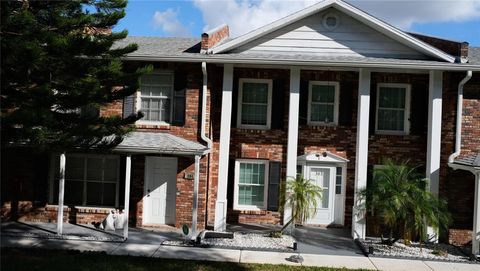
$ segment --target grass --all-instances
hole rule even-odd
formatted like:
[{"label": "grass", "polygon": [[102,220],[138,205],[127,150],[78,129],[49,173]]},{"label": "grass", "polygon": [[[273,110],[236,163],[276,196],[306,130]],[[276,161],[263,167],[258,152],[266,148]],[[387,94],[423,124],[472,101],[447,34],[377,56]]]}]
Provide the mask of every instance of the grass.
[{"label": "grass", "polygon": [[1,262],[0,269],[3,271],[17,271],[26,270],[30,271],[41,270],[55,271],[58,270],[81,271],[133,271],[156,270],[168,271],[169,270],[188,270],[207,271],[214,270],[237,271],[263,271],[310,270],[323,271],[350,270],[348,269],[343,269],[319,267],[310,267],[279,265],[259,264],[247,264],[220,262],[196,261],[127,256],[118,256],[108,255],[104,253],[90,253],[75,251],[55,250],[23,249],[1,249]]}]

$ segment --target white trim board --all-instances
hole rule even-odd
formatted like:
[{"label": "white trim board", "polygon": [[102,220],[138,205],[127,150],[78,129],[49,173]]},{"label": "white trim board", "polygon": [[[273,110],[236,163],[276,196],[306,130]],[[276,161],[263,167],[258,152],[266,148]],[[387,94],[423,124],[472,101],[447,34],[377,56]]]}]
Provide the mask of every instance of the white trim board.
[{"label": "white trim board", "polygon": [[325,9],[332,7],[358,20],[368,26],[394,40],[428,56],[451,63],[455,63],[455,57],[452,56],[414,37],[399,29],[374,17],[355,7],[340,0],[325,0],[271,23],[225,43],[219,45],[210,49],[208,52],[214,54],[225,53],[282,28]]}]

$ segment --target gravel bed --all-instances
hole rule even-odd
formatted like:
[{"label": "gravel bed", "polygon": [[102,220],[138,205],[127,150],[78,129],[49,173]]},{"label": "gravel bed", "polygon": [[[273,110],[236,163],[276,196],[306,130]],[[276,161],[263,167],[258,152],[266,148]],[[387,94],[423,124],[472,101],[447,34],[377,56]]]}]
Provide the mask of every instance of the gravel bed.
[{"label": "gravel bed", "polygon": [[394,245],[390,246],[380,243],[380,240],[374,240],[369,239],[361,241],[361,242],[368,251],[369,247],[373,247],[373,256],[388,257],[403,258],[422,259],[442,261],[465,262],[470,262],[469,257],[463,253],[463,252],[460,248],[446,244],[424,244],[420,247],[419,243],[412,242],[412,244],[407,246],[401,241],[396,242]]},{"label": "gravel bed", "polygon": [[[292,245],[295,240],[292,236],[284,235],[280,238],[274,238],[269,236],[269,233],[261,234],[263,233],[248,233],[234,232],[234,239],[224,238],[206,238],[201,241],[200,247],[212,247],[232,249],[240,249],[264,251],[268,251],[289,252],[293,251]],[[164,241],[161,245],[186,246],[191,246],[190,244],[186,244],[181,241]]]}]

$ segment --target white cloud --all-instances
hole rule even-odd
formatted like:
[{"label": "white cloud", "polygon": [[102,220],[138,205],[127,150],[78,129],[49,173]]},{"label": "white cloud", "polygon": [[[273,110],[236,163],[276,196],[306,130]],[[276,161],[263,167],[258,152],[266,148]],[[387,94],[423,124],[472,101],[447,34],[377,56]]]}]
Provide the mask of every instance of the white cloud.
[{"label": "white cloud", "polygon": [[429,0],[417,1],[409,0],[405,1],[395,0],[384,0],[380,1],[370,0],[367,1],[353,0],[350,3],[367,12],[383,20],[400,28],[407,30],[415,23],[453,22],[460,22],[480,18],[480,0]]},{"label": "white cloud", "polygon": [[[348,0],[351,4],[397,27],[407,30],[415,23],[443,22],[454,21],[463,21],[480,18],[480,0],[402,0]],[[295,1],[287,0],[194,0],[194,5],[202,12],[203,20],[205,24],[204,31],[225,23],[230,26],[231,36],[237,36],[260,27],[313,4],[319,1],[311,0],[299,0]]]},{"label": "white cloud", "polygon": [[187,37],[192,35],[188,28],[181,23],[178,18],[178,12],[170,8],[164,11],[156,11],[153,16],[152,21],[154,27],[162,30],[165,34],[178,37]]}]

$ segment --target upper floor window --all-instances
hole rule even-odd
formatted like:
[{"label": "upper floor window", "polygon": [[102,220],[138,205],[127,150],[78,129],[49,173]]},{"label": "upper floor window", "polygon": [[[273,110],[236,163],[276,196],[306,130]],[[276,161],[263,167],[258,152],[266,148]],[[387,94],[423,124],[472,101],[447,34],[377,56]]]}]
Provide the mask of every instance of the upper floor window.
[{"label": "upper floor window", "polygon": [[239,128],[268,129],[270,129],[271,117],[272,84],[272,80],[264,79],[239,79],[239,97],[238,116],[237,123]]},{"label": "upper floor window", "polygon": [[145,114],[141,121],[167,123],[171,123],[172,107],[172,99],[174,84],[174,77],[172,72],[154,72],[154,73],[143,75],[140,80],[140,96],[139,109]]},{"label": "upper floor window", "polygon": [[410,106],[410,85],[404,84],[378,84],[377,91],[376,124],[376,133],[393,134],[407,134],[409,130],[409,119],[408,121]]},{"label": "upper floor window", "polygon": [[310,81],[309,84],[309,91],[308,114],[308,124],[313,125],[338,125],[338,116],[339,94],[339,82]]}]

